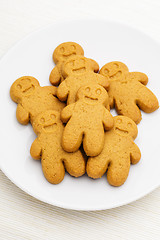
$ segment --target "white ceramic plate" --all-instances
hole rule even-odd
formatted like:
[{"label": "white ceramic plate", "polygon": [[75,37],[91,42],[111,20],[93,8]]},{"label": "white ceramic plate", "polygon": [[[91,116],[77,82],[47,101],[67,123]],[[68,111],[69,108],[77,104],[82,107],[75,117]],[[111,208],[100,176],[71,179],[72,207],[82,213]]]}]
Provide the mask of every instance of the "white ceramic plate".
[{"label": "white ceramic plate", "polygon": [[52,53],[56,46],[62,42],[67,41],[74,41],[82,45],[85,51],[85,56],[95,59],[102,66],[109,61],[118,60],[126,63],[131,71],[138,71],[145,72],[149,77],[148,87],[159,97],[160,87],[159,71],[160,57],[160,46],[151,38],[140,32],[127,26],[111,22],[86,20],[63,23],[58,23],[36,32],[27,37],[11,49],[0,61],[0,77],[1,85],[0,89],[1,103],[0,109],[1,115],[0,119],[1,131],[0,167],[7,177],[23,190],[34,197],[42,201],[65,208],[80,210],[99,210],[112,208],[126,204],[138,199],[150,192],[160,185],[160,162],[159,155],[160,143],[159,139],[160,129],[160,110],[150,114],[142,114],[143,119],[138,126],[139,134],[135,142],[137,143],[141,150],[142,156],[141,161],[136,165],[131,167],[128,179],[124,185],[118,188],[112,187],[107,183],[106,175],[101,179],[97,180],[93,180],[85,176],[76,179],[66,174],[63,182],[58,185],[53,185],[47,182],[42,173],[40,161],[35,161],[31,158],[29,153],[31,144],[36,137],[32,130],[31,125],[23,126],[18,123],[15,115],[17,105],[11,101],[9,94],[10,87],[14,80],[24,75],[30,75],[36,77],[40,82],[41,86],[49,85],[49,75],[54,65],[52,59]]}]

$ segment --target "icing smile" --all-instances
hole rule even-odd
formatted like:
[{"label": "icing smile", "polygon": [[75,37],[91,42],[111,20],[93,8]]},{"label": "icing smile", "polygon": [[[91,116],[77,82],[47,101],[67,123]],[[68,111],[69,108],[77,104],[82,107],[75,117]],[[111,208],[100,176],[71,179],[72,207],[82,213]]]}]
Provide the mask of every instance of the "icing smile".
[{"label": "icing smile", "polygon": [[75,72],[79,72],[81,73],[85,72],[85,67],[81,67],[81,68],[74,69],[71,71]]},{"label": "icing smile", "polygon": [[125,134],[128,134],[128,131],[127,130],[123,130],[117,127],[114,129],[119,132],[121,132]]},{"label": "icing smile", "polygon": [[35,85],[33,85],[29,87],[24,90],[23,89],[23,93],[26,93],[27,91],[27,93],[32,91],[32,89],[33,91],[35,87],[33,86]]},{"label": "icing smile", "polygon": [[95,98],[86,96],[84,97],[88,100],[94,101],[98,101],[98,98]]},{"label": "icing smile", "polygon": [[45,130],[49,132],[53,131],[55,128],[57,124],[55,123],[53,124],[49,124],[45,126],[44,127]]},{"label": "icing smile", "polygon": [[70,56],[76,55],[76,53],[72,53],[68,54],[63,54],[64,59],[65,58],[68,58]]}]

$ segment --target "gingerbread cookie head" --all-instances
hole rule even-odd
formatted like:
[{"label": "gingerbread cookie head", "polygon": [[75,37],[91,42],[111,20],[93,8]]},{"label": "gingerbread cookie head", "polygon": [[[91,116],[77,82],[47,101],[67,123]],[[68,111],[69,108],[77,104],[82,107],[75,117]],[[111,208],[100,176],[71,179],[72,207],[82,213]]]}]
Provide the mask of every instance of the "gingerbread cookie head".
[{"label": "gingerbread cookie head", "polygon": [[36,87],[40,85],[39,84],[38,80],[33,77],[27,76],[23,76],[25,77],[22,77],[16,80],[12,85],[10,89],[10,93],[11,97],[14,102],[17,102],[25,96],[31,95]]},{"label": "gingerbread cookie head", "polygon": [[65,78],[70,75],[73,74],[77,75],[85,73],[89,71],[97,72],[97,68],[98,70],[99,68],[98,62],[97,64],[96,61],[87,58],[79,55],[77,55],[72,57],[71,57],[67,59],[64,63],[62,67],[62,74]]},{"label": "gingerbread cookie head", "polygon": [[124,135],[124,137],[129,136],[133,138],[134,139],[135,139],[138,133],[138,131],[137,126],[133,120],[125,116],[117,116],[115,117],[114,118],[114,124],[113,131],[117,134],[123,137]]},{"label": "gingerbread cookie head", "polygon": [[56,112],[58,111],[51,110],[47,110],[47,111],[40,113],[36,118],[33,123],[33,127],[34,131],[37,135],[40,133],[44,132],[45,133],[53,133],[57,131],[62,125],[60,118],[60,113]]},{"label": "gingerbread cookie head", "polygon": [[81,100],[88,104],[96,105],[97,104],[104,104],[106,106],[108,103],[108,96],[107,92],[104,88],[97,84],[89,84],[87,85],[82,87],[78,90],[77,95],[77,100]]},{"label": "gingerbread cookie head", "polygon": [[84,55],[84,51],[82,47],[78,44],[74,42],[65,42],[57,46],[53,53],[53,59],[56,64],[57,64],[57,62],[61,61],[65,61],[69,58],[68,57],[76,55]]},{"label": "gingerbread cookie head", "polygon": [[108,77],[109,81],[120,81],[124,80],[126,75],[129,71],[127,66],[123,63],[122,62],[114,61],[115,62],[111,62],[106,64],[101,68],[100,73],[101,74],[106,77]]}]

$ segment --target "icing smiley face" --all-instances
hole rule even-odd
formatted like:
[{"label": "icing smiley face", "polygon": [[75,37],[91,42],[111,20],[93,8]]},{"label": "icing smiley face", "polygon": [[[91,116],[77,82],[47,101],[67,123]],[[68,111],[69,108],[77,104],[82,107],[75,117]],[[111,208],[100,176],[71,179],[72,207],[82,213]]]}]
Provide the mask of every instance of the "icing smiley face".
[{"label": "icing smiley face", "polygon": [[114,126],[113,130],[117,133],[116,134],[123,136],[127,136],[128,135],[132,137],[134,140],[136,137],[138,132],[137,127],[137,126],[133,120],[127,117],[123,116],[118,116],[114,117]]},{"label": "icing smiley face", "polygon": [[78,90],[77,95],[77,99],[84,99],[82,100],[88,104],[97,105],[95,104],[103,103],[101,104],[106,103],[107,105],[108,101],[108,95],[105,89],[104,88],[97,84],[89,84],[87,85],[82,87]]},{"label": "icing smiley face", "polygon": [[106,77],[108,77],[110,81],[120,81],[124,80],[127,73],[129,72],[127,66],[121,62],[113,61],[115,62],[111,62],[106,64],[101,68],[100,73],[101,74]]},{"label": "icing smiley face", "polygon": [[85,73],[89,71],[97,72],[97,68],[99,68],[98,63],[97,63],[93,60],[87,58],[79,55],[78,55],[71,57],[63,64],[62,71],[63,76],[66,77],[70,75],[70,74],[74,74],[77,75]]},{"label": "icing smiley face", "polygon": [[13,101],[17,101],[17,99],[21,99],[23,96],[27,96],[33,93],[34,90],[36,86],[39,86],[39,84],[38,80],[32,77],[28,76],[23,76],[25,77],[22,77],[16,80],[12,85],[10,91],[12,94],[11,93],[12,99]]},{"label": "icing smiley face", "polygon": [[38,115],[33,124],[33,126],[35,133],[39,133],[43,131],[43,132],[48,133],[52,133],[56,131],[57,127],[60,122],[60,115],[57,111],[51,110],[47,110],[49,111],[42,112],[42,113]]},{"label": "icing smiley face", "polygon": [[63,43],[58,46],[57,47],[54,51],[53,55],[53,59],[55,63],[59,62],[60,61],[66,61],[68,57],[70,57],[76,55],[84,55],[84,52],[81,46],[78,44],[74,42],[66,42],[64,43]]},{"label": "icing smiley face", "polygon": [[69,58],[65,63],[63,66],[63,75],[66,76],[70,75],[71,74],[77,74],[81,73],[80,74],[85,72],[90,69],[89,68],[89,67],[87,63],[87,59],[85,57],[77,56],[75,57]]}]

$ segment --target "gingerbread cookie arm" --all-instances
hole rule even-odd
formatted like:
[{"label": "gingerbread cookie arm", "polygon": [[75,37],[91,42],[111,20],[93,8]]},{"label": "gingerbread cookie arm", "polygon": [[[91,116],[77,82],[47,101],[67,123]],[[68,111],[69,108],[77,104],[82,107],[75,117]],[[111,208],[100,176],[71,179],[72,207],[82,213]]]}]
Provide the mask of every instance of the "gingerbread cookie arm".
[{"label": "gingerbread cookie arm", "polygon": [[53,96],[57,96],[57,87],[53,86],[44,86],[46,87],[42,87],[52,93]]},{"label": "gingerbread cookie arm", "polygon": [[104,112],[102,121],[104,126],[105,130],[108,130],[112,128],[113,126],[113,117],[110,112],[106,109],[104,107]]},{"label": "gingerbread cookie arm", "polygon": [[115,100],[114,101],[114,96],[113,95],[109,95],[109,105],[111,109],[114,108]]},{"label": "gingerbread cookie arm", "polygon": [[59,86],[57,92],[57,97],[60,99],[58,100],[65,101],[67,100],[68,93],[69,95],[69,90],[67,86],[65,81],[63,81]]},{"label": "gingerbread cookie arm", "polygon": [[[141,121],[141,112],[137,105],[136,106],[136,101],[130,100],[124,101],[124,99],[122,98],[121,99],[115,98],[115,106],[116,110],[119,115],[123,115],[129,117],[137,124]],[[123,97],[123,91],[122,93],[122,97]]]},{"label": "gingerbread cookie arm", "polygon": [[89,62],[90,61],[94,72],[97,73],[98,73],[99,69],[99,64],[94,60],[89,58]]},{"label": "gingerbread cookie arm", "polygon": [[134,164],[138,163],[141,157],[141,153],[140,150],[137,145],[133,142],[131,142],[130,150],[131,152],[130,153],[131,163]]},{"label": "gingerbread cookie arm", "polygon": [[109,102],[110,108],[114,108],[115,102],[115,97],[114,99],[115,91],[113,87],[112,89],[112,84],[110,84],[108,94],[109,98]]},{"label": "gingerbread cookie arm", "polygon": [[71,117],[73,113],[75,105],[75,103],[74,103],[72,104],[71,104],[67,106],[62,110],[61,114],[61,118],[62,122],[67,123],[65,122],[69,122],[68,121]]},{"label": "gingerbread cookie arm", "polygon": [[61,75],[57,66],[55,66],[51,72],[49,78],[50,83],[55,86],[59,85],[59,84],[61,80]]},{"label": "gingerbread cookie arm", "polygon": [[139,72],[130,72],[128,73],[129,75],[128,74],[129,78],[140,82],[144,85],[146,85],[148,82],[148,76],[146,74]]},{"label": "gingerbread cookie arm", "polygon": [[109,83],[108,78],[103,76],[103,75],[98,74],[97,79],[97,83],[102,86],[107,90],[109,89]]},{"label": "gingerbread cookie arm", "polygon": [[142,84],[139,83],[139,85],[137,93],[137,104],[144,112],[149,113],[150,113],[156,110],[157,108],[158,110],[159,105],[158,101],[156,97],[147,87],[142,85]]},{"label": "gingerbread cookie arm", "polygon": [[16,114],[17,119],[20,123],[24,125],[28,124],[29,120],[29,112],[19,103],[17,107]]},{"label": "gingerbread cookie arm", "polygon": [[33,159],[34,158],[35,160],[39,160],[41,156],[42,150],[40,143],[37,138],[36,138],[32,144],[30,149],[30,153]]}]

